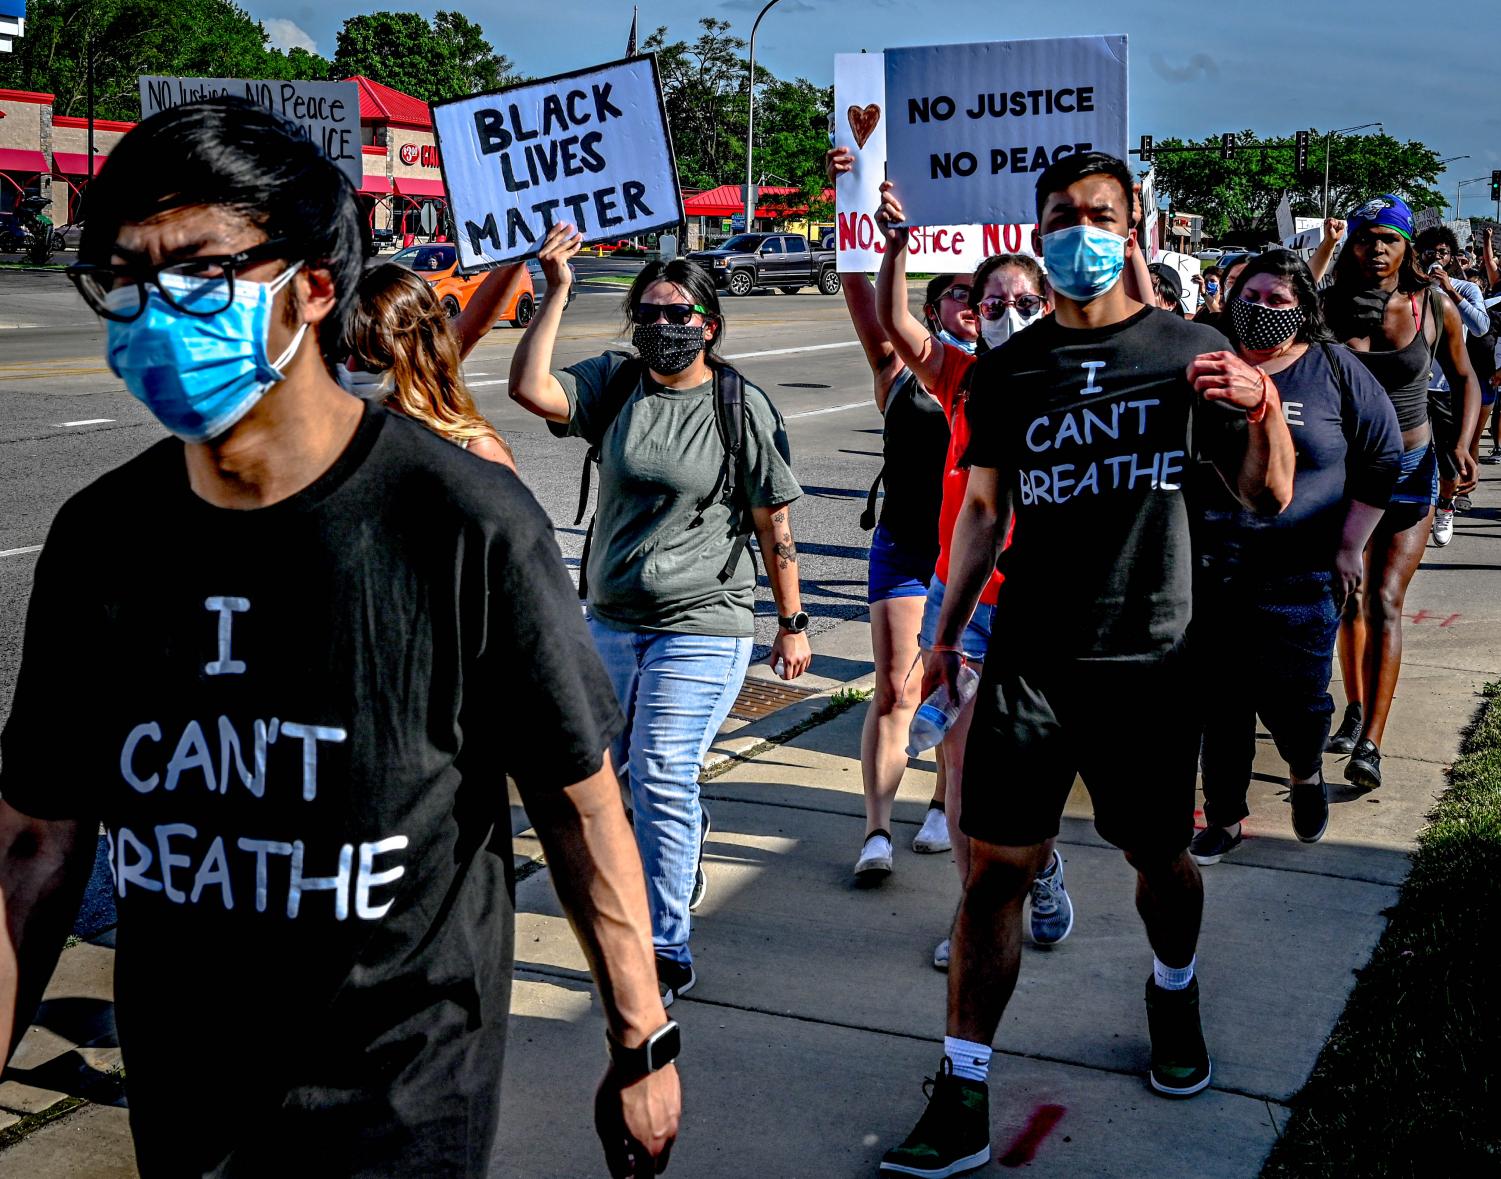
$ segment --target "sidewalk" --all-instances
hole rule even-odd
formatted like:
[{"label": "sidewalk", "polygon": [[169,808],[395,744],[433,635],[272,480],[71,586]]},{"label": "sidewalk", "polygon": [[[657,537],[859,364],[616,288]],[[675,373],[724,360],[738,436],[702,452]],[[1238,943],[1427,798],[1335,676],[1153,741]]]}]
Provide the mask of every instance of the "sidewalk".
[{"label": "sidewalk", "polygon": [[[1486,466],[1475,513],[1460,520],[1450,548],[1428,551],[1407,603],[1406,656],[1383,763],[1387,785],[1366,797],[1344,788],[1337,760],[1328,763],[1334,814],[1324,843],[1308,848],[1293,839],[1275,751],[1262,736],[1245,847],[1205,873],[1207,901],[1200,960],[1206,1032],[1215,1060],[1214,1088],[1187,1103],[1162,1100],[1144,1086],[1147,1046],[1142,994],[1151,959],[1132,902],[1130,869],[1091,829],[1087,797],[1076,787],[1060,839],[1078,917],[1071,939],[1051,951],[1027,947],[1016,997],[999,1034],[991,1081],[995,1158],[1039,1176],[1255,1176],[1383,927],[1413,841],[1475,708],[1477,687],[1501,673],[1501,471]],[[706,851],[710,887],[693,936],[700,984],[672,1010],[684,1027],[685,1124],[668,1173],[691,1177],[870,1177],[883,1150],[911,1129],[941,1050],[945,980],[928,965],[958,895],[950,856],[915,856],[908,849],[932,786],[931,760],[910,767],[896,807],[896,871],[884,888],[859,892],[849,881],[862,830],[858,744],[863,703],[778,745],[764,742],[828,705],[826,694],[720,736],[720,768],[703,790],[715,823]],[[580,953],[558,908],[546,870],[534,868],[518,887],[517,973],[502,1130],[493,1175],[572,1179],[604,1173],[592,1126],[592,1093],[603,1063],[603,1028]],[[0,1090],[0,1124],[72,1093],[109,1100],[108,936],[66,950],[41,1021],[28,1035]],[[86,1103],[0,1153],[0,1173],[75,1179],[134,1175],[122,1108]],[[858,621],[835,628],[815,644],[825,688],[869,678],[868,629]],[[517,856],[535,855],[535,841],[522,833]]]}]

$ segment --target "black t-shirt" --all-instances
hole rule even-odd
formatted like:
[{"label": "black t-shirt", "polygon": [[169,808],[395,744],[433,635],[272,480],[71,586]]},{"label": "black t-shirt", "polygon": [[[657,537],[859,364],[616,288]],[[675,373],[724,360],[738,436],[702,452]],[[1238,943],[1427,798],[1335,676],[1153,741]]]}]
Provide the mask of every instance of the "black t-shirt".
[{"label": "black t-shirt", "polygon": [[1215,471],[1201,466],[1193,482],[1199,564],[1212,567],[1234,565],[1273,576],[1331,569],[1350,499],[1379,508],[1386,507],[1400,472],[1402,439],[1394,408],[1381,385],[1345,345],[1314,345],[1295,364],[1273,376],[1297,455],[1293,500],[1281,514],[1256,513],[1239,504]]},{"label": "black t-shirt", "polygon": [[590,776],[621,720],[545,515],[515,476],[382,409],[368,407],[352,441],[331,469],[301,493],[260,511],[217,510],[189,490],[181,443],[165,440],[76,495],[60,510],[38,562],[13,710],[4,733],[0,795],[32,817],[105,822],[112,851],[118,909],[116,1003],[131,1114],[142,1175],[225,1174],[483,1175],[494,1134],[512,967],[513,910],[506,774],[534,798]]},{"label": "black t-shirt", "polygon": [[1189,518],[1182,487],[1198,454],[1233,464],[1243,445],[1244,412],[1200,400],[1188,382],[1185,369],[1197,355],[1229,348],[1221,334],[1157,308],[1145,308],[1122,322],[1098,329],[1066,329],[1051,315],[977,361],[966,407],[973,436],[965,459],[971,465],[997,469],[1015,512],[1014,536],[998,565],[1005,576],[996,610],[1007,637],[1000,644],[1031,658],[1134,661],[1160,659],[1180,642],[1190,617],[1192,568]]},{"label": "black t-shirt", "polygon": [[887,403],[884,424],[884,463],[882,479],[885,491],[879,523],[902,548],[917,554],[930,554],[935,563],[939,546],[938,530],[950,429],[942,405],[921,387],[909,368],[897,379]]}]

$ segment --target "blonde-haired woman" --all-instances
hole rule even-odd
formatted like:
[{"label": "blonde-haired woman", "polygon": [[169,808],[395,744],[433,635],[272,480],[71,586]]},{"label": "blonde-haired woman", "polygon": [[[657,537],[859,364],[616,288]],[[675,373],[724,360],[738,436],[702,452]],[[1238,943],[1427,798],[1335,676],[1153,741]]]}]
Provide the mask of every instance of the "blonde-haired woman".
[{"label": "blonde-haired woman", "polygon": [[519,266],[494,271],[474,294],[464,312],[450,322],[426,280],[399,265],[385,264],[367,271],[360,282],[345,337],[350,355],[340,374],[346,387],[363,396],[380,399],[390,408],[411,417],[476,456],[516,469],[512,449],[477,408],[461,374],[462,361],[494,323],[494,310],[505,300],[511,283],[519,278]]}]

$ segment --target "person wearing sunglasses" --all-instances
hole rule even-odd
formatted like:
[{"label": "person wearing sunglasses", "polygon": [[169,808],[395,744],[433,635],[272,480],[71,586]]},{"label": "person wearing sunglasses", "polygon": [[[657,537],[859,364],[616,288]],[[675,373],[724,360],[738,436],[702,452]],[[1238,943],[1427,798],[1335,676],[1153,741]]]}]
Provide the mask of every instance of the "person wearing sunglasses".
[{"label": "person wearing sunglasses", "polygon": [[[890,180],[881,185],[882,203],[875,216],[887,239],[877,284],[877,307],[880,323],[902,361],[912,368],[944,409],[951,427],[940,509],[937,564],[926,597],[918,640],[927,667],[933,661],[936,626],[948,584],[954,526],[965,499],[969,473],[962,458],[970,442],[966,406],[969,376],[977,355],[931,336],[907,309],[905,276],[908,240],[904,212]],[[967,302],[981,337],[977,352],[990,352],[1045,316],[1050,309],[1046,277],[1036,259],[1025,255],[996,255],[985,259],[972,278]],[[972,707],[966,702],[939,748],[945,775],[945,815],[961,885],[969,870],[969,845],[961,826],[965,757]],[[1044,861],[1031,893],[1031,934],[1038,945],[1054,945],[1066,938],[1073,926],[1073,906],[1064,884],[1061,854]],[[979,674],[991,644],[995,605],[1003,577],[993,569],[957,644],[965,659]],[[948,969],[952,940],[947,935],[936,944],[932,959],[935,970]]]},{"label": "person wearing sunglasses", "polygon": [[[547,233],[538,256],[550,293],[513,355],[508,391],[515,402],[548,421],[555,435],[586,439],[598,464],[600,487],[580,573],[590,629],[627,719],[615,762],[628,777],[636,836],[646,871],[660,994],[665,1006],[695,985],[690,913],[704,898],[703,846],[709,827],[697,785],[703,758],[741,688],[752,652],[756,576],[745,536],[755,533],[780,622],[767,662],[789,681],[802,675],[811,661],[789,506],[802,494],[793,472],[785,424],[770,399],[717,356],[725,329],[712,276],[686,258],[646,264],[623,302],[636,355],[614,351],[554,369],[554,347],[581,238],[572,225],[560,222]],[[729,412],[739,413],[739,454],[726,444]]]},{"label": "person wearing sunglasses", "polygon": [[[415,422],[343,391],[331,372],[363,265],[366,228],[349,181],[297,124],[241,99],[185,103],[147,118],[120,140],[101,170],[72,281],[106,322],[108,363],[168,434],[64,504],[38,559],[14,701],[0,744],[0,1044],[26,1026],[66,935],[105,826],[118,918],[114,992],[138,1169],[143,1176],[284,1173],[290,1145],[348,1175],[483,1176],[497,1136],[512,966],[514,904],[505,780],[515,780],[600,989],[612,1059],[595,1107],[612,1174],[643,1173],[670,1151],[681,1101],[672,1059],[680,1040],[655,991],[643,876],[607,755],[621,716],[577,610],[547,517],[510,470],[472,459]],[[228,1019],[250,1050],[203,1083],[211,1033]]]}]

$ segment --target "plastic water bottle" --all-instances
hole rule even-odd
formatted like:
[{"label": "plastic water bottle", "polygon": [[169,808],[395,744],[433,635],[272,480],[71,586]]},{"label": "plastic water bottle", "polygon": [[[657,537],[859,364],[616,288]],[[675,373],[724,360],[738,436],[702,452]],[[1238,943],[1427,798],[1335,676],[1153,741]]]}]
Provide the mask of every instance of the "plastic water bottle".
[{"label": "plastic water bottle", "polygon": [[936,747],[944,738],[955,722],[961,710],[974,696],[978,688],[979,676],[970,666],[964,664],[959,673],[957,683],[959,697],[957,702],[950,697],[946,686],[940,685],[917,709],[909,729],[909,742],[906,752],[911,758],[926,750]]}]

